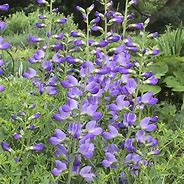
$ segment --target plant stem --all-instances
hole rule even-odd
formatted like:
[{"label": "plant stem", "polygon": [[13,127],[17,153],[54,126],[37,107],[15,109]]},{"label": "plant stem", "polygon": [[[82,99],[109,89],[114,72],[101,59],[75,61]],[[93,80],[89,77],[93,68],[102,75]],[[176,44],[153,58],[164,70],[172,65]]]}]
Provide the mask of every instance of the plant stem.
[{"label": "plant stem", "polygon": [[184,110],[184,93],[181,95],[183,96],[183,100],[181,108],[181,112],[182,111]]},{"label": "plant stem", "polygon": [[76,147],[76,140],[75,138],[71,147],[71,151],[72,149],[71,153],[72,159],[70,163],[69,164],[69,172],[67,182],[67,184],[70,184],[71,183],[72,175],[72,171],[73,165],[75,158],[74,160],[74,155]]},{"label": "plant stem", "polygon": [[128,12],[128,0],[126,0],[125,7],[125,11],[123,25],[122,24],[123,28],[123,38],[125,38],[126,34],[127,18]]}]

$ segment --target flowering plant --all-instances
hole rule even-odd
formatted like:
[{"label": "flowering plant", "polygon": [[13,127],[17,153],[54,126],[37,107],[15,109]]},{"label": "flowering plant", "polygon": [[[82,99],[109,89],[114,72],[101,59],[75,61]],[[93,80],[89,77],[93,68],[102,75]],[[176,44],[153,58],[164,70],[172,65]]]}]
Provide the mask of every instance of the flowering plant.
[{"label": "flowering plant", "polygon": [[[159,49],[155,48],[145,48],[145,41],[147,36],[145,30],[148,20],[142,23],[132,24],[130,20],[134,17],[129,11],[129,7],[138,3],[134,0],[130,1],[126,0],[126,8],[123,16],[120,12],[113,11],[113,1],[103,0],[98,1],[104,6],[104,13],[96,12],[94,20],[90,20],[89,15],[93,13],[95,4],[93,4],[85,10],[81,7],[77,6],[77,10],[82,14],[83,19],[86,24],[86,34],[81,31],[73,31],[68,35],[64,33],[53,34],[52,29],[53,19],[44,15],[39,16],[40,21],[35,24],[38,29],[46,29],[47,40],[31,35],[27,41],[39,44],[39,48],[29,60],[29,63],[37,65],[37,68],[30,68],[23,73],[23,77],[32,80],[33,85],[37,87],[39,94],[43,96],[45,92],[52,96],[59,97],[61,91],[66,91],[65,101],[53,115],[53,119],[59,122],[53,134],[48,137],[49,146],[39,142],[29,147],[29,140],[25,150],[31,150],[37,152],[41,152],[49,148],[55,153],[51,160],[55,159],[51,171],[54,182],[63,182],[68,184],[79,181],[84,182],[98,182],[99,180],[112,183],[129,183],[129,175],[137,176],[142,168],[149,167],[154,163],[152,155],[159,154],[158,141],[153,137],[157,127],[158,117],[146,111],[158,102],[156,97],[155,99],[153,92],[149,90],[149,85],[156,85],[158,80],[151,71],[147,71],[147,66],[151,65],[155,56],[159,54]],[[38,112],[31,116],[27,116],[22,112],[11,118],[16,121],[19,120],[24,122],[19,133],[14,134],[15,141],[24,137],[23,133],[25,129],[29,129],[34,130],[35,128],[31,121],[39,119],[41,114]],[[45,0],[37,0],[40,6],[49,6],[50,14],[57,13],[57,9],[53,9],[53,1],[51,0],[50,4]],[[16,151],[7,142],[3,141],[1,145],[4,150],[16,155]],[[127,34],[135,31],[139,32],[141,43],[135,43],[132,37]],[[122,34],[115,33],[111,27],[112,23],[120,24],[123,30]],[[102,40],[97,40],[91,39],[92,33],[97,31],[101,32]],[[67,23],[67,18],[63,18],[55,21],[62,27]],[[155,33],[147,35],[150,39],[158,35]],[[78,58],[75,57],[77,52],[81,53]],[[31,109],[35,107],[34,105],[27,108]],[[52,44],[53,39],[57,42]],[[146,85],[148,90],[144,89]]]}]

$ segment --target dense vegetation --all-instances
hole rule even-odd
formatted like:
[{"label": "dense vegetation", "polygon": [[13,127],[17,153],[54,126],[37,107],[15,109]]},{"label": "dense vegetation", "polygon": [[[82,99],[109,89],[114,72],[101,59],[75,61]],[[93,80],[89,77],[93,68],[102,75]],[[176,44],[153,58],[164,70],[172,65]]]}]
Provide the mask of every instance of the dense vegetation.
[{"label": "dense vegetation", "polygon": [[183,1],[161,0],[147,0],[115,1],[102,0],[91,2],[86,0],[60,1],[32,0],[28,1],[2,0],[0,4],[0,95],[0,143],[0,183],[5,184],[13,183],[18,184],[32,183],[37,184],[74,184],[91,182],[97,184],[138,184],[183,184],[184,178],[184,158],[183,154],[184,134],[184,30],[182,23],[184,18]]}]

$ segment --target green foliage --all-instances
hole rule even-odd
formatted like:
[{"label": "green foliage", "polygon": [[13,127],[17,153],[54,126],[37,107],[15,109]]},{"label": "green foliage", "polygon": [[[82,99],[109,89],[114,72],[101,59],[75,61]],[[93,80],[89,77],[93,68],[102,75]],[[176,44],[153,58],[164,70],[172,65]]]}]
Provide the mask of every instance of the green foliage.
[{"label": "green foliage", "polygon": [[157,43],[159,47],[161,50],[161,54],[165,56],[170,56],[174,55],[179,56],[183,56],[184,54],[183,50],[184,46],[184,28],[181,26],[175,30],[172,30],[170,26],[168,26],[166,31],[164,35],[163,33],[157,40]]}]

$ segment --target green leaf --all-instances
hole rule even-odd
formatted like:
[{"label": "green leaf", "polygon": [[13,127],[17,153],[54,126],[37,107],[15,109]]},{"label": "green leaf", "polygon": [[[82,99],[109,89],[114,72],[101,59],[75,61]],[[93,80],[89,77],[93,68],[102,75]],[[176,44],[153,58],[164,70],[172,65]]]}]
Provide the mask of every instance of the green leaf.
[{"label": "green leaf", "polygon": [[155,94],[158,94],[161,90],[160,86],[153,86],[146,84],[141,86],[141,91],[144,93],[150,91],[151,91]]},{"label": "green leaf", "polygon": [[168,65],[166,63],[160,62],[158,63],[156,63],[152,65],[148,68],[148,70],[153,72],[155,75],[155,77],[160,78],[165,75],[168,71]]}]

